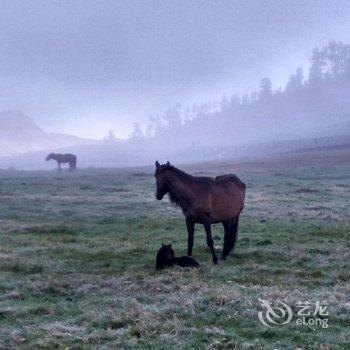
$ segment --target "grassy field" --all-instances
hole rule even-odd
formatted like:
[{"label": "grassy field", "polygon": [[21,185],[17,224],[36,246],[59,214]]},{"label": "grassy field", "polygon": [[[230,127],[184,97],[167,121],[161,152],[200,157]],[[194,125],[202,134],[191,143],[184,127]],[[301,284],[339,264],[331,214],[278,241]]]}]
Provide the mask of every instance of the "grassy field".
[{"label": "grassy field", "polygon": [[[201,164],[183,168],[195,174],[215,175],[236,172],[247,185],[246,207],[241,217],[239,237],[233,256],[213,267],[202,227],[196,226],[194,256],[202,266],[197,270],[175,268],[155,272],[155,254],[161,243],[173,242],[176,255],[186,254],[187,235],[181,210],[173,207],[166,200],[159,202],[154,199],[154,179],[151,169],[109,170],[82,169],[74,173],[0,171],[0,348],[59,348],[238,349],[349,349],[350,273],[350,149],[315,152],[241,163]],[[317,325],[298,325],[294,322],[269,328],[260,323],[257,312],[264,311],[258,299],[284,302],[292,307],[294,313],[297,301],[328,302],[328,329]],[[222,250],[223,226],[215,225],[213,235],[217,250]]]}]

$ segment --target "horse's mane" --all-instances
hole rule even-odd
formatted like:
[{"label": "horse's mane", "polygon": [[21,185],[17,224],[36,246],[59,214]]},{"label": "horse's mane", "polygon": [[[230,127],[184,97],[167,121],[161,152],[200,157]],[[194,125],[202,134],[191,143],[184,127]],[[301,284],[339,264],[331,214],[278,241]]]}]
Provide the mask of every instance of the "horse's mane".
[{"label": "horse's mane", "polygon": [[[179,169],[172,165],[170,165],[164,164],[166,165],[162,165],[161,168],[160,173],[161,173],[166,170],[170,170],[176,174],[179,178],[183,180],[187,180],[193,178],[193,176]],[[180,199],[173,193],[169,190],[168,195],[170,202],[176,206],[179,206],[180,204]]]},{"label": "horse's mane", "polygon": [[169,190],[168,195],[170,202],[176,206],[179,206],[180,205],[180,201],[178,197],[176,196]]},{"label": "horse's mane", "polygon": [[161,166],[160,173],[164,172],[166,170],[170,170],[174,172],[182,179],[188,179],[193,177],[193,176],[179,169],[172,165],[168,165],[166,164]]}]

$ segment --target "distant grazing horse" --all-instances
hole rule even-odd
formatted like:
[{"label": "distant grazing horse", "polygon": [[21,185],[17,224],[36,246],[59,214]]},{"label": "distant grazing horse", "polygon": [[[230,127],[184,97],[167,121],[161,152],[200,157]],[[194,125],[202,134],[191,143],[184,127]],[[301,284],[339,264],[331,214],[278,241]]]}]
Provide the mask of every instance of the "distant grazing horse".
[{"label": "distant grazing horse", "polygon": [[174,251],[172,248],[171,244],[167,245],[162,244],[161,248],[158,250],[156,258],[156,269],[159,270],[168,267],[176,265],[183,267],[198,267],[199,265],[197,261],[191,256],[187,256],[175,257]]},{"label": "distant grazing horse", "polygon": [[61,163],[69,163],[69,170],[72,171],[76,169],[76,165],[77,159],[75,155],[71,154],[67,154],[51,153],[46,157],[46,161],[48,161],[52,159],[56,160],[58,164],[58,171],[62,170],[61,169]]},{"label": "distant grazing horse", "polygon": [[161,165],[156,160],[155,164],[156,168],[155,172],[156,184],[156,198],[160,200],[168,193],[171,202],[180,206],[185,216],[188,233],[188,255],[191,256],[194,242],[194,228],[196,223],[202,223],[206,232],[207,243],[211,252],[214,264],[217,264],[218,260],[214,248],[214,244],[211,233],[211,223],[222,223],[225,231],[222,259],[226,259],[227,256],[234,247],[237,235],[239,217],[244,205],[246,186],[236,175],[231,174],[218,176],[214,179],[209,177],[194,177],[176,168],[169,163]]}]

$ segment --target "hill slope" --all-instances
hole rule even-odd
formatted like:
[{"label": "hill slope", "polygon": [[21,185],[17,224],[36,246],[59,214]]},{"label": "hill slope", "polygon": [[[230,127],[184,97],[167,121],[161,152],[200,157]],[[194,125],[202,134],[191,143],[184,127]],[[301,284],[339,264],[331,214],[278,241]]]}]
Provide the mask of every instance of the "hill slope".
[{"label": "hill slope", "polygon": [[100,141],[86,139],[70,135],[46,133],[27,116],[21,112],[15,111],[5,111],[0,113],[0,154],[4,155],[8,154],[21,153],[67,147],[75,145],[91,144],[95,144]]}]

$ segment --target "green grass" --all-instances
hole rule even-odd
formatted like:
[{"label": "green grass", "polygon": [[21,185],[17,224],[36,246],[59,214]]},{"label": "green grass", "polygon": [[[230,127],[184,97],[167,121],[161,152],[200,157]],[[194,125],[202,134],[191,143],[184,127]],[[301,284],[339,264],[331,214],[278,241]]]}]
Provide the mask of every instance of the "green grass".
[{"label": "green grass", "polygon": [[[241,217],[239,237],[233,256],[213,267],[202,227],[196,227],[194,255],[202,266],[197,270],[176,268],[155,272],[155,254],[161,243],[172,242],[177,255],[186,254],[187,235],[183,217],[179,208],[174,208],[166,201],[159,202],[154,199],[154,180],[150,171],[80,170],[75,173],[23,172],[0,172],[0,348],[60,348],[191,349],[197,348],[220,349],[349,349],[350,261],[349,257],[350,237],[350,165],[338,164],[327,160],[317,165],[294,164],[290,166],[267,165],[241,166],[237,172],[234,164],[208,164],[199,169],[212,175],[235,171],[248,185],[246,205]],[[329,302],[329,327],[287,325],[267,328],[258,321],[258,312],[262,310],[259,299],[280,300],[293,307],[299,300],[314,302],[318,300]],[[223,226],[217,225],[212,228],[217,251],[222,249]]]}]

